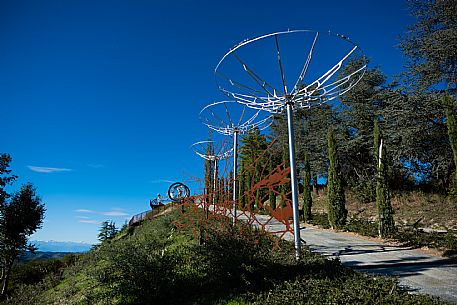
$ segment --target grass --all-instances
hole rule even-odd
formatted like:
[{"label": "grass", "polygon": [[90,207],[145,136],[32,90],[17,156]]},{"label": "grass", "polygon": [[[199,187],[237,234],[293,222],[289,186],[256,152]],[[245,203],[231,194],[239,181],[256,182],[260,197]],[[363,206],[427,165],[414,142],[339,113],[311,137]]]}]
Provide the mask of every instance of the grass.
[{"label": "grass", "polygon": [[[410,191],[399,194],[394,194],[391,201],[395,212],[394,216],[398,231],[394,236],[390,236],[392,239],[409,246],[434,248],[441,251],[443,255],[448,256],[457,254],[457,218],[455,218],[457,211],[457,203],[450,203],[446,197],[439,194],[430,194],[418,191]],[[346,197],[346,207],[348,210],[348,221],[344,229],[351,232],[355,232],[362,235],[374,237],[378,236],[378,227],[376,206],[374,202],[362,203],[351,192],[347,192]],[[326,210],[327,203],[325,193],[321,191],[318,195],[313,194],[313,220],[310,222],[323,228],[329,228]],[[423,228],[432,229],[423,231]]]},{"label": "grass", "polygon": [[[398,225],[411,225],[420,219],[420,226],[434,229],[457,230],[457,218],[454,216],[457,215],[457,202],[452,203],[444,195],[427,193],[419,191],[404,191],[400,193],[393,193],[391,202],[395,212],[395,220]],[[377,221],[376,203],[372,202],[365,203],[360,201],[351,191],[346,191],[346,207],[348,210],[348,217],[363,219],[370,221]],[[323,190],[317,195],[313,192],[313,213],[326,213],[326,196]]]},{"label": "grass", "polygon": [[178,230],[175,222],[179,217],[179,213],[171,213],[144,223],[121,238],[108,242],[81,257],[59,277],[24,286],[6,304],[190,304],[368,304],[446,304],[437,299],[426,296],[410,295],[398,288],[396,280],[392,278],[368,276],[343,267],[338,260],[327,260],[306,250],[299,261],[295,261],[293,243],[282,241],[279,249],[274,249],[274,241],[255,230],[247,230],[243,237],[216,223],[211,224],[202,241],[191,226]]}]

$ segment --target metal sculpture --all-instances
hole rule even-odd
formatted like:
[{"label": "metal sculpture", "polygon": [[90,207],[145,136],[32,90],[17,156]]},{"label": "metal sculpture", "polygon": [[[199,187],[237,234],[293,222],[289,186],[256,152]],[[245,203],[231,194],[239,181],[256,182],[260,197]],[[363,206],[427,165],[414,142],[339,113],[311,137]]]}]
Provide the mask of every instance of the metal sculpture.
[{"label": "metal sculpture", "polygon": [[[298,203],[298,185],[295,158],[295,148],[292,112],[297,109],[309,109],[333,100],[344,94],[357,84],[364,74],[366,67],[361,49],[346,37],[338,34],[324,33],[308,30],[290,30],[282,32],[276,32],[243,41],[231,49],[224,55],[215,68],[216,79],[220,90],[238,102],[255,109],[264,110],[273,114],[286,114],[288,123],[289,153],[291,173],[292,202],[294,227],[294,240],[297,260],[300,256],[301,248]],[[292,79],[294,83],[286,83]]]},{"label": "metal sculpture", "polygon": [[[239,194],[237,198],[238,207],[237,224],[233,226],[233,214],[231,192],[228,188],[221,187],[217,192],[218,198],[216,206],[205,205],[207,196],[203,195],[182,200],[188,207],[175,223],[177,227],[191,228],[195,235],[202,242],[209,237],[208,232],[215,230],[219,232],[228,232],[234,236],[256,243],[266,236],[272,239],[272,250],[276,251],[282,249],[282,239],[293,239],[293,231],[291,195],[291,190],[284,191],[284,186],[290,184],[290,168],[283,159],[280,163],[273,160],[278,141],[277,137],[271,141],[266,149],[258,153],[253,160],[238,173],[239,180],[247,181],[241,177],[253,177],[249,182],[239,185]],[[218,169],[218,174],[221,178],[230,176],[231,166]],[[213,212],[207,214],[207,207]],[[205,181],[200,179],[199,181],[202,185]],[[203,205],[203,214],[200,210]]]},{"label": "metal sculpture", "polygon": [[237,178],[238,140],[238,136],[245,134],[256,128],[260,130],[268,128],[272,122],[272,115],[265,116],[261,110],[254,110],[235,101],[219,101],[205,106],[200,112],[199,117],[203,124],[209,128],[221,134],[233,137],[233,182],[232,195],[233,203],[232,207],[233,211],[233,223],[236,223],[237,211],[236,202],[237,186],[236,188]]},{"label": "metal sculpture", "polygon": [[[212,162],[214,171],[213,172],[213,194],[216,192],[216,188],[218,161],[226,159],[232,157],[233,149],[229,147],[228,142],[224,141],[218,144],[217,142],[209,140],[203,140],[205,141],[200,141],[193,144],[191,146],[195,153],[204,159]],[[212,201],[213,207],[215,204],[215,196],[213,195],[212,197]],[[209,207],[206,207],[207,215],[209,212]]]},{"label": "metal sculpture", "polygon": [[170,185],[170,186],[168,190],[168,197],[174,202],[179,202],[185,198],[188,198],[190,195],[190,191],[188,187],[182,183],[181,182],[177,182]]}]

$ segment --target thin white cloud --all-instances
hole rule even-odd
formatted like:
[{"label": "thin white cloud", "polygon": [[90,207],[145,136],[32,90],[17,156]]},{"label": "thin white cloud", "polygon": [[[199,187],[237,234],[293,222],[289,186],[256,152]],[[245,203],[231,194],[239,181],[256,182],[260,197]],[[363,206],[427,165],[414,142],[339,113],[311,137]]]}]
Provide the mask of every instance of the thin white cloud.
[{"label": "thin white cloud", "polygon": [[81,219],[89,219],[89,217],[85,216],[76,216],[76,218]]},{"label": "thin white cloud", "polygon": [[127,216],[130,215],[124,212],[118,211],[109,211],[107,212],[102,212],[100,213],[101,215],[117,217]]},{"label": "thin white cloud", "polygon": [[43,167],[28,165],[27,167],[32,171],[40,173],[51,173],[64,172],[68,172],[72,171],[72,169],[64,168],[46,167]]},{"label": "thin white cloud", "polygon": [[77,211],[75,212],[82,213],[97,213],[96,211],[85,209],[78,209],[74,211]]},{"label": "thin white cloud", "polygon": [[157,179],[155,180],[151,180],[148,182],[154,184],[163,183],[173,183],[176,181],[164,179]]},{"label": "thin white cloud", "polygon": [[101,222],[96,220],[86,219],[82,219],[80,220],[77,221],[81,223],[98,224],[97,225],[101,224]]},{"label": "thin white cloud", "polygon": [[[74,211],[78,213],[94,214],[106,216],[116,217],[120,217],[129,216],[129,214],[123,211],[125,211],[126,210],[119,208],[113,208],[109,211],[101,211],[103,212],[86,209],[78,209]],[[78,214],[77,218],[84,218],[87,216],[79,216]]]}]

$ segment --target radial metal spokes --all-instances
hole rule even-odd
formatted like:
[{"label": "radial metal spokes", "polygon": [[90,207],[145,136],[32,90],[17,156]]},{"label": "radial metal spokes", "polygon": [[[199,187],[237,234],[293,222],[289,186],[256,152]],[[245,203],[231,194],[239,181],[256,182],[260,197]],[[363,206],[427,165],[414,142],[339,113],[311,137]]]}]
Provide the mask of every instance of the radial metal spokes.
[{"label": "radial metal spokes", "polygon": [[285,98],[283,97],[271,98],[262,96],[258,96],[246,94],[236,93],[226,90],[220,87],[219,89],[228,96],[236,100],[236,101],[249,107],[255,109],[267,111],[271,113],[279,113],[283,112],[285,103]]},{"label": "radial metal spokes", "polygon": [[236,132],[239,134],[243,134],[247,133],[254,128],[257,128],[261,130],[266,129],[272,122],[272,117],[265,115],[261,109],[255,110],[242,103],[231,101],[219,101],[205,106],[201,111],[199,116],[202,123],[211,129],[225,135],[231,136]]},{"label": "radial metal spokes", "polygon": [[191,145],[191,149],[198,155],[204,159],[212,161],[219,160],[223,160],[229,158],[233,155],[233,147],[232,149],[231,144],[226,141],[220,142],[213,141],[209,140],[200,141],[195,143]]},{"label": "radial metal spokes", "polygon": [[268,96],[274,97],[276,94],[276,89],[251,69],[246,63],[242,61],[240,57],[234,52],[232,55],[237,61],[241,63],[244,70],[255,82],[259,87],[263,89]]},{"label": "radial metal spokes", "polygon": [[284,93],[286,95],[288,94],[286,80],[285,81],[284,69],[281,60],[281,54],[278,39],[278,35],[275,35],[275,43],[277,51],[278,64],[279,66],[281,77]]},{"label": "radial metal spokes", "polygon": [[316,32],[315,37],[313,41],[312,45],[308,54],[308,56],[300,74],[300,75],[297,80],[297,81],[294,86],[293,92],[295,92],[298,90],[298,86],[302,84],[303,84],[304,79],[308,70],[312,57],[314,50],[319,34],[319,32]]},{"label": "radial metal spokes", "polygon": [[327,78],[321,82],[317,81],[312,84],[305,87],[295,94],[293,96],[293,101],[299,104],[299,107],[305,108],[309,108],[314,104],[319,104],[335,99],[349,91],[358,81],[363,74],[365,70],[366,66],[364,65],[355,71],[345,76],[327,84],[324,82],[328,80]]},{"label": "radial metal spokes", "polygon": [[[219,88],[222,92],[239,102],[255,109],[264,110],[274,113],[284,112],[285,102],[290,101],[294,103],[294,108],[310,108],[334,99],[350,90],[362,77],[367,66],[355,60],[363,56],[359,47],[342,35],[324,34],[318,32],[303,30],[294,30],[292,31],[272,33],[252,39],[244,41],[233,48],[222,58],[215,70]],[[266,69],[268,62],[263,64],[262,60],[268,57],[268,51],[271,55],[270,70]],[[287,81],[289,78],[294,80],[292,89],[289,93]],[[274,53],[277,69],[273,69],[273,53]],[[296,63],[301,61],[303,64],[298,71]],[[345,68],[352,63],[352,70]],[[279,76],[272,73],[279,70]]]}]

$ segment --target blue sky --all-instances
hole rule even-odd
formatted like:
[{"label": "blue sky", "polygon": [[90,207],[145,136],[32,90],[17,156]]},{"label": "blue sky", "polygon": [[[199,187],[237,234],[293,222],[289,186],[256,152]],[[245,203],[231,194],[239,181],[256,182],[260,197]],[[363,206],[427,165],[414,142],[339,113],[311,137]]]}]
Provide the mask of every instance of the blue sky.
[{"label": "blue sky", "polygon": [[[225,52],[240,41],[266,33],[289,29],[308,29],[329,30],[345,34],[362,47],[366,55],[389,76],[403,71],[404,60],[396,47],[398,37],[413,20],[408,14],[406,3],[402,1],[189,1],[18,1],[0,2],[0,113],[2,128],[0,151],[9,153],[13,156],[12,169],[20,178],[15,186],[28,182],[35,184],[47,208],[46,218],[42,229],[33,235],[31,239],[46,240],[95,242],[100,221],[112,220],[121,225],[134,214],[148,209],[148,201],[158,193],[165,193],[171,181],[188,181],[191,176],[202,176],[203,162],[188,146],[207,137],[207,128],[198,121],[198,112],[208,103],[226,99],[216,88],[213,69]],[[197,192],[195,184],[189,183],[193,193]]]}]

